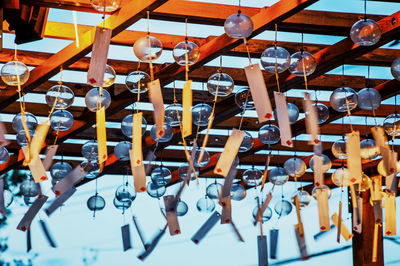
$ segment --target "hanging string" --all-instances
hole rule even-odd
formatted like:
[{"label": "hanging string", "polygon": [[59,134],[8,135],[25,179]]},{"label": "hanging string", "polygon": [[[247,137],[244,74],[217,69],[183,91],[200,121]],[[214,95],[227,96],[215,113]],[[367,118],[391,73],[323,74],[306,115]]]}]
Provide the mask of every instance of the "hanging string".
[{"label": "hanging string", "polygon": [[364,20],[367,20],[367,0],[364,0]]},{"label": "hanging string", "polygon": [[[141,80],[140,64],[140,60],[138,60],[138,65],[137,69],[138,75],[138,87],[136,107],[136,113],[139,113],[139,105],[140,101],[141,87],[142,86],[141,83],[142,83]],[[146,77],[144,76],[143,76],[144,78]]]},{"label": "hanging string", "polygon": [[278,61],[277,54],[277,24],[275,24],[275,39],[274,43],[275,59],[275,75],[277,86],[278,92],[280,93],[279,77],[278,72],[277,59]]},{"label": "hanging string", "polygon": [[238,129],[241,130],[242,125],[244,117],[245,112],[246,112],[248,101],[248,100],[250,93],[251,92],[247,91],[247,94],[244,107],[241,113],[241,117],[239,127]]},{"label": "hanging string", "polygon": [[187,82],[189,79],[189,75],[188,77],[189,71],[189,65],[188,60],[189,62],[188,55],[189,57],[188,44],[188,24],[188,17],[185,17],[185,78]]},{"label": "hanging string", "polygon": [[149,63],[150,73],[151,81],[155,80],[154,79],[154,73],[152,61],[151,45],[150,32],[149,27],[150,11],[147,11],[147,37],[148,41],[149,55]]},{"label": "hanging string", "polygon": [[60,66],[60,70],[59,75],[60,73],[60,78],[58,82],[59,85],[58,88],[55,100],[54,100],[51,110],[49,111],[48,120],[50,120],[50,117],[54,111],[59,97],[62,86],[62,78],[63,68],[64,67]]},{"label": "hanging string", "polygon": [[239,0],[238,3],[238,14],[242,13],[241,12],[241,0]]},{"label": "hanging string", "polygon": [[302,31],[301,36],[301,40],[302,48],[300,49],[302,58],[301,59],[303,71],[304,80],[305,84],[305,90],[308,91],[307,77],[305,67],[305,62],[304,64],[305,59],[303,57],[303,53],[305,49],[304,48],[304,34]]}]

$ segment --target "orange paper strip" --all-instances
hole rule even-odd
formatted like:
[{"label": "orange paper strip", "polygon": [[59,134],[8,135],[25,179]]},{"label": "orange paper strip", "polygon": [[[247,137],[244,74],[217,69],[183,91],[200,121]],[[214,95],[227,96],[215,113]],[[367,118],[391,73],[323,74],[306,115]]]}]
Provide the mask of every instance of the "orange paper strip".
[{"label": "orange paper strip", "polygon": [[133,152],[134,151],[130,150],[130,158],[132,173],[134,179],[134,183],[135,191],[138,192],[145,192],[146,190],[146,174],[144,164],[134,167],[133,164]]},{"label": "orange paper strip", "polygon": [[136,167],[142,164],[143,164],[142,140],[142,129],[141,125],[142,121],[142,114],[141,112],[139,113],[135,113],[133,116],[132,138],[132,159],[131,164],[132,162],[132,167]]},{"label": "orange paper strip", "polygon": [[191,80],[188,80],[184,85],[182,95],[183,93],[182,108],[183,106],[182,117],[182,137],[184,138],[191,135],[192,133],[192,110],[191,112],[192,104],[192,97]]},{"label": "orange paper strip", "polygon": [[108,156],[107,149],[107,145],[105,121],[105,108],[103,107],[96,111],[96,119],[97,125],[96,129],[97,133],[98,151],[98,161],[100,165],[107,160]]},{"label": "orange paper strip", "polygon": [[[324,185],[324,175],[322,170],[323,166],[323,160],[322,156],[316,155],[314,155],[313,158],[314,179],[314,182],[315,186],[320,187]],[[329,222],[329,218],[328,216],[328,220]]]},{"label": "orange paper strip", "polygon": [[[34,181],[37,183],[47,180],[46,170],[45,169],[42,162],[37,154],[36,155],[31,157],[29,162],[28,165],[33,177]],[[29,156],[29,150],[27,146],[23,146],[22,149],[22,150],[25,155],[25,156]]]},{"label": "orange paper strip", "polygon": [[335,212],[331,217],[331,219],[337,229],[339,225],[340,222],[340,228],[341,228],[340,232],[342,236],[346,241],[350,240],[353,236],[349,231],[343,222],[341,218],[339,221],[339,218],[337,214]]},{"label": "orange paper strip", "polygon": [[40,154],[40,152],[42,148],[47,135],[50,127],[50,120],[47,120],[37,126],[36,130],[29,147],[30,154],[32,158]]},{"label": "orange paper strip", "polygon": [[216,174],[226,177],[238,152],[240,146],[243,140],[244,134],[244,132],[236,129],[233,129],[233,131],[231,135],[228,139],[224,147],[224,150],[220,156],[220,157],[215,167],[214,172]]},{"label": "orange paper strip", "polygon": [[149,96],[154,108],[154,119],[156,126],[156,133],[157,139],[158,139],[164,135],[164,115],[165,115],[163,98],[162,95],[160,83],[159,79],[158,79],[148,83],[149,95]]}]

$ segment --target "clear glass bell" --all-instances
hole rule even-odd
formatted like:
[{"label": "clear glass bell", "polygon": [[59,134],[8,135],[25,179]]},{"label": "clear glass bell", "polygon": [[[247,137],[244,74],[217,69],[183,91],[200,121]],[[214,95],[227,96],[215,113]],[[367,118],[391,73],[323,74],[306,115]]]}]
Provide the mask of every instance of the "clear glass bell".
[{"label": "clear glass bell", "polygon": [[84,170],[86,173],[85,178],[90,179],[96,178],[100,173],[100,167],[96,159],[91,161],[83,161],[80,165]]},{"label": "clear glass bell", "polygon": [[10,61],[3,65],[1,69],[1,77],[4,83],[10,86],[18,86],[18,81],[20,85],[24,84],[28,81],[30,73],[29,70],[25,64],[21,62],[17,61]]},{"label": "clear glass bell", "polygon": [[275,212],[280,216],[286,216],[290,214],[293,208],[291,203],[289,201],[282,199],[282,200],[277,202],[274,207]]},{"label": "clear glass bell", "polygon": [[148,62],[153,61],[159,58],[162,52],[163,48],[163,46],[160,40],[152,36],[147,35],[136,40],[133,47],[135,56],[141,60],[143,62]]},{"label": "clear glass bell", "polygon": [[175,62],[179,65],[185,66],[187,60],[188,65],[192,65],[196,63],[198,60],[200,56],[200,50],[199,46],[195,43],[190,41],[182,41],[175,46],[173,50],[173,55]]},{"label": "clear glass bell", "polygon": [[[133,130],[133,115],[131,114],[124,117],[121,123],[121,130],[124,135],[129,138],[132,138]],[[145,118],[143,116],[142,119],[142,125],[141,123],[142,131],[142,135],[144,135],[146,131],[147,127],[147,122]]]},{"label": "clear glass bell", "polygon": [[269,180],[272,184],[277,185],[282,185],[286,183],[288,181],[289,177],[285,169],[281,167],[276,167],[272,169],[271,169],[268,175]]},{"label": "clear glass bell", "polygon": [[90,140],[83,144],[81,150],[82,156],[89,160],[97,160],[98,158],[98,144],[96,140]]},{"label": "clear glass bell", "polygon": [[321,186],[315,186],[312,191],[312,195],[314,199],[317,199],[317,191],[327,191],[328,195],[328,200],[331,196],[331,190],[327,185],[323,185]]},{"label": "clear glass bell", "polygon": [[383,127],[388,135],[391,136],[400,136],[400,114],[396,113],[395,113],[386,117],[383,123]]},{"label": "clear glass bell", "polygon": [[20,194],[24,195],[23,196],[31,197],[35,197],[40,194],[40,189],[39,185],[32,179],[31,178],[24,180],[20,185]]},{"label": "clear glass bell", "polygon": [[207,196],[211,199],[218,199],[219,195],[220,194],[222,189],[222,185],[220,183],[216,183],[216,182],[207,186],[206,191]]},{"label": "clear glass bell", "polygon": [[171,180],[172,178],[171,171],[167,168],[163,166],[159,166],[159,167],[153,169],[153,170],[151,173],[151,178],[152,182],[158,186],[164,186],[168,184]]},{"label": "clear glass bell", "polygon": [[210,158],[210,156],[207,150],[204,150],[204,152],[200,161],[198,160],[200,159],[199,157],[201,152],[201,148],[198,148],[196,151],[195,155],[194,162],[193,161],[195,167],[200,168],[207,166],[209,162]]},{"label": "clear glass bell", "polygon": [[334,142],[331,148],[332,153],[336,158],[341,159],[347,159],[346,146],[346,140],[343,138],[340,139]]},{"label": "clear glass bell", "polygon": [[[30,143],[28,143],[28,138],[27,140],[26,134],[24,130],[19,131],[16,135],[16,140],[18,144],[22,147],[22,146],[26,146]],[[35,132],[31,130],[29,130],[29,134],[32,139],[33,137]]]},{"label": "clear glass bell", "polygon": [[[294,124],[297,120],[299,116],[299,111],[298,107],[294,104],[290,103],[287,103],[287,109],[288,113],[289,121],[290,124]],[[277,109],[275,107],[274,112],[274,116],[277,121],[278,121]]]},{"label": "clear glass bell", "polygon": [[115,194],[115,198],[119,201],[124,202],[132,202],[136,197],[136,193],[132,186],[129,185],[129,184],[126,184],[119,186],[116,190]]},{"label": "clear glass bell", "polygon": [[[159,142],[164,143],[162,142],[167,142],[171,140],[173,136],[173,130],[171,126],[169,124],[169,120],[165,118],[165,122],[163,128],[163,136],[158,139]],[[151,138],[155,141],[157,141],[156,129],[156,125],[154,125],[151,127],[150,134]]]},{"label": "clear glass bell", "polygon": [[133,93],[143,93],[148,91],[148,82],[150,82],[150,75],[143,71],[134,71],[127,75],[127,76],[125,80],[125,84],[129,91]]},{"label": "clear glass bell", "polygon": [[360,147],[361,151],[360,155],[362,159],[367,159],[372,160],[376,158],[380,154],[380,150],[373,139],[362,139],[364,140],[360,141]]},{"label": "clear glass bell", "polygon": [[114,84],[116,77],[116,73],[114,69],[109,65],[106,64],[104,75],[103,83],[101,87],[105,88],[109,87]]},{"label": "clear glass bell", "polygon": [[263,175],[263,172],[253,167],[252,168],[245,170],[242,175],[243,181],[249,186],[254,186],[260,183],[262,179]]},{"label": "clear glass bell", "polygon": [[379,40],[381,36],[381,30],[378,23],[370,19],[362,19],[358,21],[351,27],[350,34],[350,36],[353,42],[358,45],[363,46],[371,46],[377,43]]},{"label": "clear glass bell", "polygon": [[258,133],[258,137],[260,141],[264,144],[269,145],[273,145],[279,142],[280,140],[280,131],[278,127],[274,125],[270,124],[266,124],[259,129]]},{"label": "clear glass bell", "polygon": [[250,17],[246,15],[239,12],[236,14],[234,14],[230,16],[225,20],[224,27],[225,32],[229,37],[234,38],[248,38],[251,34],[253,31],[253,23]]},{"label": "clear glass bell", "polygon": [[266,71],[270,73],[275,73],[275,68],[276,66],[277,73],[281,73],[288,69],[290,65],[290,53],[285,49],[281,47],[277,46],[278,47],[270,47],[264,50],[262,54],[261,55],[261,64]]},{"label": "clear glass bell", "polygon": [[[264,222],[265,222],[270,220],[273,214],[272,209],[269,207],[267,207],[263,213],[261,218],[263,223]],[[252,212],[252,215],[255,220],[259,218],[257,217],[258,213],[258,206],[254,207],[254,208]]]},{"label": "clear glass bell", "polygon": [[397,59],[394,59],[391,65],[391,73],[395,79],[400,81],[400,58],[395,58]]},{"label": "clear glass bell", "polygon": [[117,209],[125,211],[127,209],[131,207],[132,201],[120,201],[116,198],[114,198],[113,203],[114,205]]},{"label": "clear glass bell", "polygon": [[225,97],[229,95],[230,95],[234,88],[234,80],[227,74],[220,72],[218,72],[213,74],[208,78],[207,85],[208,90],[213,96],[218,95],[218,97]]},{"label": "clear glass bell", "polygon": [[96,193],[95,195],[90,197],[87,201],[87,206],[90,211],[99,211],[104,209],[106,204],[104,198]]},{"label": "clear glass bell", "polygon": [[72,167],[68,162],[62,161],[58,161],[51,166],[50,170],[50,174],[53,179],[57,181],[58,181],[65,177],[72,171]]},{"label": "clear glass bell", "polygon": [[163,196],[166,192],[166,187],[163,185],[160,186],[156,184],[153,182],[148,182],[147,185],[147,192],[150,197],[155,198],[159,198]]},{"label": "clear glass bell", "polygon": [[184,201],[180,200],[179,201],[176,207],[177,216],[181,216],[179,217],[186,215],[188,211],[188,206]]},{"label": "clear glass bell", "polygon": [[239,89],[235,94],[235,102],[238,107],[244,110],[255,110],[255,105],[249,88],[241,88],[243,89]]},{"label": "clear glass bell", "polygon": [[342,87],[334,90],[330,97],[330,104],[333,109],[339,112],[347,112],[348,107],[350,111],[357,107],[358,103],[358,99],[357,94],[353,89],[346,87]]},{"label": "clear glass bell", "polygon": [[315,70],[317,65],[315,59],[312,54],[309,53],[305,51],[301,51],[294,53],[290,58],[290,63],[289,70],[293,75],[303,77],[305,72],[306,77],[307,76],[311,75]]},{"label": "clear glass bell", "polygon": [[108,12],[112,12],[118,9],[120,5],[121,1],[122,0],[90,0],[90,3],[94,9],[101,13]]},{"label": "clear glass bell", "polygon": [[130,155],[129,153],[132,148],[132,142],[128,141],[120,141],[114,148],[114,153],[119,160],[122,161],[129,161],[130,159]]},{"label": "clear glass bell", "polygon": [[329,116],[329,110],[327,106],[323,104],[319,103],[314,103],[313,106],[315,107],[316,113],[317,114],[318,124],[322,124],[328,120]]},{"label": "clear glass bell", "polygon": [[239,201],[243,200],[246,196],[247,194],[246,190],[243,185],[242,185],[239,183],[234,183],[236,184],[232,184],[231,193],[230,192],[231,198],[232,200]]},{"label": "clear glass bell", "polygon": [[3,164],[8,161],[9,157],[9,153],[7,149],[3,146],[0,146],[0,164]]},{"label": "clear glass bell", "polygon": [[376,90],[372,88],[364,88],[357,93],[358,99],[358,107],[363,110],[375,110],[380,107],[381,101],[381,97],[380,93]]},{"label": "clear glass bell", "polygon": [[65,110],[58,110],[54,112],[53,112],[50,117],[51,124],[50,124],[52,129],[56,131],[66,131],[70,129],[72,127],[74,120],[73,116],[69,111]]},{"label": "clear glass bell", "polygon": [[284,168],[289,176],[297,178],[302,176],[305,172],[307,167],[303,160],[299,158],[295,157],[294,157],[285,161],[284,166]]},{"label": "clear glass bell", "polygon": [[192,118],[193,124],[203,126],[207,126],[209,121],[209,119],[212,113],[212,107],[209,105],[204,103],[200,103],[192,107]]},{"label": "clear glass bell", "polygon": [[[28,130],[31,131],[29,130],[35,131],[37,124],[38,123],[36,118],[33,114],[26,112],[25,115],[25,119]],[[22,114],[20,113],[16,115],[15,115],[12,121],[12,127],[14,130],[17,133],[23,130],[24,130],[24,128],[22,122]]]},{"label": "clear glass bell", "polygon": [[64,85],[53,85],[46,93],[46,97],[45,97],[47,105],[51,108],[54,106],[55,109],[66,109],[72,105],[74,100],[74,92],[68,87]]},{"label": "clear glass bell", "polygon": [[244,137],[240,146],[238,152],[246,152],[250,150],[252,148],[253,144],[253,139],[250,133],[246,131],[244,131]]},{"label": "clear glass bell", "polygon": [[172,127],[179,126],[182,120],[183,106],[180,104],[169,104],[165,109],[165,117],[168,117],[169,125]]},{"label": "clear glass bell", "polygon": [[369,190],[372,185],[372,181],[371,180],[367,175],[363,174],[361,183],[360,184],[360,191],[364,191]]},{"label": "clear glass bell", "polygon": [[[329,157],[324,154],[321,154],[322,160],[322,165],[321,169],[323,173],[324,173],[331,169],[332,164],[330,159],[329,158]],[[314,156],[310,159],[309,164],[310,168],[314,171],[314,164],[315,156],[319,156],[317,155],[312,155]]]},{"label": "clear glass bell", "polygon": [[111,103],[111,97],[108,91],[104,89],[102,91],[102,95],[100,95],[100,89],[98,88],[94,88],[90,90],[86,94],[85,98],[85,102],[87,107],[90,111],[95,112],[104,106],[106,110],[110,105]]},{"label": "clear glass bell", "polygon": [[[189,164],[188,163],[184,163],[180,165],[178,169],[178,173],[182,181],[186,180],[187,175],[190,168]],[[193,180],[199,175],[199,171],[198,168],[194,167],[196,174],[197,175],[195,175],[191,169],[190,171],[190,179]]]},{"label": "clear glass bell", "polygon": [[209,213],[213,212],[215,208],[215,204],[213,200],[208,198],[209,197],[203,197],[198,200],[196,204],[197,210],[202,213]]},{"label": "clear glass bell", "polygon": [[342,167],[337,169],[332,173],[331,178],[331,179],[334,184],[339,187],[342,186],[344,187],[349,186],[350,182],[350,175],[348,169],[344,167]]},{"label": "clear glass bell", "polygon": [[297,195],[300,206],[301,207],[305,207],[309,205],[311,201],[311,197],[309,193],[307,191],[303,190],[299,190],[294,193],[291,198],[292,204],[295,205],[295,198]]}]

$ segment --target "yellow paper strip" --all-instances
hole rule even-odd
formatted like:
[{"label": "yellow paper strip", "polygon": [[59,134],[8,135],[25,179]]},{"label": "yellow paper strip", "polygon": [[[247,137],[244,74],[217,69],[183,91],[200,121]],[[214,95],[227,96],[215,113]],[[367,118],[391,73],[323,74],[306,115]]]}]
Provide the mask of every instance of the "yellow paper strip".
[{"label": "yellow paper strip", "polygon": [[214,173],[226,177],[238,152],[240,146],[243,140],[244,134],[244,132],[236,129],[233,129],[233,131],[231,135],[228,139],[224,147],[224,151],[222,152],[214,170]]},{"label": "yellow paper strip", "polygon": [[139,166],[133,166],[134,162],[133,161],[134,159],[133,150],[130,150],[130,160],[133,178],[134,178],[134,183],[135,191],[138,192],[142,192],[146,191],[146,174],[144,164],[140,164]]},{"label": "yellow paper strip", "polygon": [[269,152],[269,155],[268,153],[267,158],[264,171],[263,174],[261,185],[261,192],[263,189],[268,176],[268,168],[270,163],[271,157],[271,152]]},{"label": "yellow paper strip", "polygon": [[328,191],[319,189],[318,188],[316,198],[317,196],[318,211],[319,217],[320,231],[329,231],[330,229],[329,211],[328,196]]},{"label": "yellow paper strip", "polygon": [[100,165],[107,160],[108,156],[107,150],[107,146],[105,120],[105,108],[103,107],[96,111],[96,119],[97,125],[96,129],[97,133],[98,151],[98,161]]},{"label": "yellow paper strip", "polygon": [[385,213],[385,236],[395,236],[396,234],[396,199],[395,194],[393,194],[385,193],[384,203]]},{"label": "yellow paper strip", "polygon": [[34,136],[29,146],[30,156],[35,157],[39,155],[42,148],[50,127],[50,120],[47,120],[37,126],[36,129]]},{"label": "yellow paper strip", "polygon": [[318,139],[320,132],[319,127],[317,121],[317,114],[314,106],[313,103],[310,98],[310,95],[306,92],[304,97],[303,106],[305,111],[306,117],[305,115],[306,123],[306,128],[307,132],[311,137],[310,141],[309,142],[310,145],[318,145],[320,144],[319,137]]},{"label": "yellow paper strip", "polygon": [[281,144],[282,146],[293,147],[292,134],[291,129],[288,112],[286,100],[286,96],[282,93],[274,91],[274,96],[277,113],[277,117],[280,130]]},{"label": "yellow paper strip", "polygon": [[245,73],[247,78],[251,93],[257,113],[259,122],[264,122],[273,119],[273,112],[272,107],[263,75],[260,69],[259,64],[256,64],[245,67]]},{"label": "yellow paper strip", "polygon": [[[322,156],[316,155],[314,155],[313,158],[313,162],[314,180],[314,185],[318,187],[320,187],[324,185],[324,174],[322,170],[323,166],[323,160]],[[329,218],[328,216],[328,220],[329,222]]]},{"label": "yellow paper strip", "polygon": [[161,89],[161,87],[159,79],[158,79],[148,83],[149,97],[153,105],[154,109],[154,119],[156,127],[156,133],[157,139],[161,138],[164,134],[164,115],[165,117],[164,104]]},{"label": "yellow paper strip", "polygon": [[[36,155],[31,157],[29,162],[28,165],[33,177],[34,181],[37,183],[47,180],[46,170],[45,169],[42,162],[39,157],[40,156]],[[29,150],[27,146],[23,146],[22,149],[23,152],[25,156],[29,155]]]},{"label": "yellow paper strip", "polygon": [[188,80],[184,85],[182,95],[183,98],[182,103],[183,110],[182,113],[182,137],[184,138],[192,134],[192,110],[191,112],[192,104],[192,97],[191,80]]},{"label": "yellow paper strip", "polygon": [[378,238],[378,234],[380,225],[379,224],[375,224],[374,227],[373,245],[372,254],[372,260],[371,260],[373,263],[377,261],[377,254]]},{"label": "yellow paper strip", "polygon": [[339,218],[337,214],[335,212],[331,217],[331,219],[337,229],[340,222],[341,233],[342,237],[347,241],[351,239],[353,236],[353,234],[350,234],[349,230],[347,228],[343,222],[341,218],[339,221]]},{"label": "yellow paper strip", "polygon": [[387,142],[387,138],[384,130],[383,127],[379,126],[376,126],[371,128],[371,131],[373,135],[375,142],[378,147],[385,147],[389,148],[390,147],[386,144]]},{"label": "yellow paper strip", "polygon": [[139,113],[135,113],[133,116],[132,138],[132,167],[136,167],[142,164],[143,164],[142,140],[142,126],[141,128],[142,120],[142,114],[141,112]]},{"label": "yellow paper strip", "polygon": [[358,131],[353,131],[353,132],[346,134],[347,138],[346,146],[347,158],[347,163],[350,177],[351,177],[350,181],[352,184],[359,183],[361,182],[362,178],[362,167],[360,153],[361,155],[360,142],[360,135]]},{"label": "yellow paper strip", "polygon": [[214,118],[214,114],[212,114],[209,118],[208,124],[207,128],[206,133],[203,140],[201,150],[198,159],[198,163],[202,161],[204,154],[206,145],[207,145],[209,134],[209,132],[212,126]]}]

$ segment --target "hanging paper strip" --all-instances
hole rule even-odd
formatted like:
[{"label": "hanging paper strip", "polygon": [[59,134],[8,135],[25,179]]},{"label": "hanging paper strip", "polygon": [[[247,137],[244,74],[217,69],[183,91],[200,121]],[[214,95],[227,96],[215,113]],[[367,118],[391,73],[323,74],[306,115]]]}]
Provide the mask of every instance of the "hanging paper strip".
[{"label": "hanging paper strip", "polygon": [[209,132],[213,124],[214,116],[214,114],[211,114],[209,118],[208,124],[207,127],[206,133],[203,140],[201,150],[198,158],[198,162],[201,162],[202,158],[203,160],[204,151],[205,153],[205,148],[207,144],[209,135]]},{"label": "hanging paper strip", "polygon": [[299,200],[297,195],[296,194],[295,199],[296,212],[298,220],[298,224],[297,226],[300,237],[303,238],[304,236],[304,230],[302,221],[300,211],[300,205]]},{"label": "hanging paper strip", "polygon": [[353,131],[353,132],[346,134],[347,138],[346,146],[347,158],[347,167],[349,171],[349,174],[351,178],[350,181],[352,184],[356,183],[360,183],[362,179],[362,167],[360,153],[361,155],[360,142],[360,135],[358,131]]},{"label": "hanging paper strip", "polygon": [[154,249],[162,237],[165,233],[167,228],[167,225],[166,225],[163,230],[162,230],[155,236],[150,244],[149,244],[147,249],[143,253],[138,256],[138,259],[142,260],[142,261],[146,259],[151,253]]},{"label": "hanging paper strip", "polygon": [[395,194],[393,194],[385,193],[384,203],[385,213],[385,236],[395,236],[396,234],[396,198]]},{"label": "hanging paper strip", "polygon": [[305,240],[304,235],[301,234],[299,224],[295,224],[294,227],[296,238],[298,245],[300,253],[301,256],[303,260],[307,259],[308,258],[308,254]]},{"label": "hanging paper strip", "polygon": [[378,176],[371,177],[371,185],[370,189],[371,195],[371,200],[374,201],[378,200],[381,201],[383,197],[382,186],[382,176],[378,175]]},{"label": "hanging paper strip", "polygon": [[269,171],[268,168],[270,163],[271,157],[271,151],[270,151],[267,156],[266,162],[265,164],[265,168],[263,174],[261,185],[261,190],[262,192],[265,185],[265,183],[267,179]]},{"label": "hanging paper strip", "polygon": [[142,164],[138,166],[133,166],[133,150],[130,150],[130,159],[132,175],[134,180],[134,185],[136,193],[137,192],[145,192],[146,190],[146,173],[145,169],[144,164]]},{"label": "hanging paper strip", "polygon": [[152,165],[153,167],[152,163],[155,159],[156,157],[153,151],[148,151],[145,158],[145,161],[147,161],[147,164],[145,166],[145,170],[146,176],[149,175],[151,170],[152,170]]},{"label": "hanging paper strip", "polygon": [[[341,227],[342,223],[338,223],[337,230],[337,242],[340,243]],[[339,210],[338,221],[341,221],[342,219],[342,201],[339,201]]]},{"label": "hanging paper strip", "polygon": [[121,231],[123,247],[123,251],[125,251],[132,248],[130,233],[130,229],[129,224],[128,224],[121,226]]},{"label": "hanging paper strip", "polygon": [[191,112],[192,104],[192,97],[191,80],[188,80],[184,85],[182,95],[183,99],[182,100],[182,105],[183,109],[182,114],[182,137],[184,138],[191,135],[192,133],[192,110]]},{"label": "hanging paper strip", "polygon": [[100,27],[96,27],[93,45],[90,63],[88,72],[87,77],[88,84],[94,86],[103,87],[104,77],[106,66],[110,41],[112,33],[111,29]]},{"label": "hanging paper strip", "polygon": [[45,209],[45,213],[49,216],[57,209],[61,206],[76,192],[76,188],[75,187],[71,187],[70,189],[55,199],[50,205],[50,206]]},{"label": "hanging paper strip", "polygon": [[359,196],[357,196],[357,207],[354,207],[353,205],[353,231],[354,231],[360,234],[362,233],[362,221],[363,203],[363,199]]},{"label": "hanging paper strip", "polygon": [[174,235],[179,234],[181,233],[178,221],[177,214],[176,206],[177,202],[174,196],[172,195],[168,195],[163,197],[164,198],[164,202],[166,214],[170,235]]},{"label": "hanging paper strip", "polygon": [[382,156],[383,166],[384,170],[387,174],[388,175],[395,173],[395,172],[397,169],[397,161],[396,163],[397,157],[397,153],[389,149],[389,147],[380,146],[380,152]]},{"label": "hanging paper strip", "polygon": [[378,147],[386,147],[388,148],[387,142],[387,138],[384,130],[383,127],[379,126],[375,126],[371,128],[371,131],[373,135],[375,142]]},{"label": "hanging paper strip", "polygon": [[292,134],[291,129],[288,112],[286,100],[286,96],[282,93],[274,91],[274,96],[276,108],[278,122],[280,131],[281,143],[282,146],[293,147]]},{"label": "hanging paper strip", "polygon": [[[322,156],[316,155],[314,155],[313,158],[313,163],[314,181],[314,185],[317,187],[322,187],[324,184],[324,174],[322,168],[323,170],[323,160]],[[329,222],[329,214],[328,216],[328,224]],[[315,145],[314,147],[316,147]]]},{"label": "hanging paper strip", "polygon": [[[29,144],[31,141],[31,139],[30,132],[27,125],[26,118],[26,114],[25,110],[21,110],[21,121],[24,131],[24,132],[26,136],[26,138]],[[29,161],[29,160],[25,160],[24,162],[24,166],[28,165],[27,164],[27,161]]]},{"label": "hanging paper strip", "polygon": [[194,162],[196,155],[197,149],[197,145],[196,141],[193,141],[193,144],[192,149],[190,155],[188,149],[185,148],[185,153],[189,166],[187,170],[186,177],[186,182],[188,186],[192,177],[192,172],[193,174],[198,181],[198,179],[196,171],[194,164]]},{"label": "hanging paper strip", "polygon": [[39,157],[37,153],[36,155],[30,157],[29,152],[29,148],[28,146],[24,146],[21,148],[25,156],[25,158],[30,158],[28,165],[33,177],[34,181],[37,183],[41,182],[47,179],[46,171],[44,167],[42,162]]},{"label": "hanging paper strip", "polygon": [[375,224],[379,224],[382,225],[383,218],[382,213],[382,204],[381,200],[373,200],[372,203],[373,203],[373,207],[375,222]]},{"label": "hanging paper strip", "polygon": [[139,113],[135,113],[133,116],[132,138],[132,154],[131,165],[132,167],[136,167],[142,165],[143,163],[142,141],[142,126],[141,128],[143,114],[141,112]]},{"label": "hanging paper strip", "polygon": [[39,155],[42,148],[47,135],[50,127],[50,120],[47,120],[37,126],[35,132],[34,137],[33,137],[29,147],[30,154],[32,158]]},{"label": "hanging paper strip", "polygon": [[96,129],[97,133],[98,153],[98,161],[99,165],[106,161],[108,157],[107,150],[106,128],[105,125],[105,107],[101,107],[100,109],[96,111],[96,120],[97,124]]},{"label": "hanging paper strip", "polygon": [[262,207],[258,209],[257,216],[253,223],[255,226],[258,223],[261,218],[263,214],[267,208],[272,198],[272,194],[273,193],[269,192],[266,199],[265,200],[261,206]]},{"label": "hanging paper strip", "polygon": [[264,122],[273,119],[273,112],[267,88],[265,84],[264,78],[262,73],[258,64],[254,64],[246,67],[245,70],[246,77],[249,85],[252,97],[257,112],[259,123]]},{"label": "hanging paper strip", "polygon": [[19,223],[17,227],[18,230],[25,231],[30,227],[32,221],[39,211],[46,201],[47,201],[48,197],[43,195],[39,195],[30,207],[23,217]]},{"label": "hanging paper strip", "polygon": [[220,203],[222,206],[221,220],[221,224],[229,223],[232,221],[231,210],[231,197],[230,195],[226,197],[220,199]]},{"label": "hanging paper strip", "polygon": [[3,178],[0,178],[0,214],[3,214],[1,215],[6,216],[6,212],[4,198],[4,182]]},{"label": "hanging paper strip", "polygon": [[85,177],[86,173],[80,166],[77,166],[65,177],[60,180],[59,182],[54,185],[53,190],[56,196],[59,196],[65,193],[71,189],[74,185],[81,181]]},{"label": "hanging paper strip", "polygon": [[373,262],[373,263],[377,261],[378,238],[379,228],[382,225],[377,224],[374,224],[374,231],[373,240],[372,257],[371,262]]},{"label": "hanging paper strip", "polygon": [[27,252],[28,252],[32,249],[31,236],[31,231],[29,227],[28,228],[26,231],[27,241]]},{"label": "hanging paper strip", "polygon": [[56,154],[58,147],[58,145],[51,145],[46,148],[45,157],[42,161],[44,167],[47,172],[50,168],[52,164],[54,155]]},{"label": "hanging paper strip", "polygon": [[236,176],[236,173],[237,171],[235,167],[231,167],[231,168],[227,176],[224,181],[224,183],[221,190],[221,198],[224,198],[230,195],[233,181]]},{"label": "hanging paper strip", "polygon": [[193,236],[191,239],[195,244],[199,244],[200,242],[206,235],[217,223],[220,218],[220,215],[216,210],[207,220],[199,229]]},{"label": "hanging paper strip", "polygon": [[164,104],[161,89],[160,83],[159,79],[157,79],[148,83],[149,97],[153,105],[154,109],[154,119],[156,127],[156,135],[157,139],[158,139],[164,135],[164,114],[165,116],[164,108]]},{"label": "hanging paper strip", "polygon": [[351,197],[353,207],[357,207],[358,204],[357,197],[354,186],[355,185],[351,184],[349,185]]},{"label": "hanging paper strip", "polygon": [[[328,198],[328,190],[319,189],[315,191],[317,192],[316,193],[318,208],[318,213],[319,217],[320,231],[329,231],[330,229],[329,209]],[[315,159],[314,162],[315,164]]]},{"label": "hanging paper strip", "polygon": [[233,222],[232,220],[230,223],[235,234],[237,238],[240,242],[244,242],[244,240],[239,231]]},{"label": "hanging paper strip", "polygon": [[45,222],[44,220],[39,220],[39,223],[43,233],[46,239],[51,247],[56,248],[57,246],[54,240],[51,235],[46,223]]},{"label": "hanging paper strip", "polygon": [[11,141],[7,140],[5,136],[7,133],[5,126],[3,122],[0,122],[0,146],[7,146],[10,142]]},{"label": "hanging paper strip", "polygon": [[144,238],[143,233],[135,216],[133,216],[132,219],[137,232],[144,247],[146,249],[148,248],[148,244],[145,243],[145,239]]},{"label": "hanging paper strip", "polygon": [[309,144],[314,145],[319,145],[320,141],[319,140],[320,128],[319,130],[317,115],[315,107],[312,102],[310,98],[310,95],[306,92],[304,97],[303,106],[305,111],[305,115],[306,127],[307,132],[311,137]]},{"label": "hanging paper strip", "polygon": [[333,222],[337,229],[339,225],[340,222],[340,228],[341,228],[340,232],[342,236],[346,241],[350,240],[353,236],[349,231],[343,222],[341,218],[340,220],[338,216],[335,212],[331,217],[332,222]]},{"label": "hanging paper strip", "polygon": [[224,149],[215,167],[214,172],[216,174],[226,177],[238,152],[240,146],[243,140],[244,134],[244,132],[236,129],[235,130],[234,128],[232,133],[225,144]]},{"label": "hanging paper strip", "polygon": [[270,232],[270,258],[275,259],[277,258],[277,252],[278,242],[279,230],[277,229],[271,229]]},{"label": "hanging paper strip", "polygon": [[268,266],[268,254],[267,239],[265,235],[261,236],[257,236],[258,254],[258,265],[261,266]]}]

